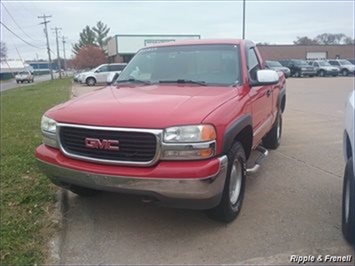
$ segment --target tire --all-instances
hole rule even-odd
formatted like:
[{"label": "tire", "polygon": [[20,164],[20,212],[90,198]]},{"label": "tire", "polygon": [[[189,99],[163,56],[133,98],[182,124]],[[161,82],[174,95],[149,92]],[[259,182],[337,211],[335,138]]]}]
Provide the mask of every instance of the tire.
[{"label": "tire", "polygon": [[348,76],[349,75],[349,71],[347,69],[343,69],[341,72],[342,76]]},{"label": "tire", "polygon": [[86,79],[86,84],[89,86],[94,86],[96,83],[96,79],[91,77],[90,77]]},{"label": "tire", "polygon": [[343,235],[347,242],[354,245],[354,187],[354,179],[353,162],[352,157],[346,163],[343,182],[342,206],[342,229]]},{"label": "tire", "polygon": [[246,174],[246,158],[243,146],[240,142],[236,141],[231,148],[227,154],[228,159],[228,163],[227,176],[224,187],[221,202],[217,206],[207,211],[207,215],[211,218],[226,223],[231,222],[236,219],[241,209],[244,197],[245,192]]},{"label": "tire", "polygon": [[15,81],[17,82],[18,85],[20,81],[19,80]]},{"label": "tire", "polygon": [[92,189],[87,188],[74,185],[71,185],[69,188],[69,190],[78,195],[84,197],[89,197],[97,195],[99,192],[99,191]]},{"label": "tire", "polygon": [[300,71],[296,70],[298,71],[295,71],[294,76],[297,77],[301,77],[301,75]]},{"label": "tire", "polygon": [[265,148],[272,149],[277,149],[280,144],[282,133],[282,115],[280,111],[278,115],[278,116],[273,126],[269,132],[267,133],[263,139],[263,144]]},{"label": "tire", "polygon": [[309,77],[313,78],[315,76],[313,75],[309,75]]},{"label": "tire", "polygon": [[324,70],[321,70],[318,72],[318,76],[323,77],[325,76],[325,71]]}]

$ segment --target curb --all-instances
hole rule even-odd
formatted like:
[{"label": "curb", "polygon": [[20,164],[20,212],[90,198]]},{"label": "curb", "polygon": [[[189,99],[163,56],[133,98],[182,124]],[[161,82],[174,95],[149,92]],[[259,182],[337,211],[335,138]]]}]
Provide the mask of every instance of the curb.
[{"label": "curb", "polygon": [[56,197],[57,201],[55,205],[54,217],[55,223],[58,223],[58,228],[55,234],[52,238],[49,243],[49,255],[48,264],[54,264],[61,265],[61,256],[63,248],[64,240],[66,236],[66,231],[67,231],[65,215],[68,210],[68,191],[60,187],[56,193]]}]

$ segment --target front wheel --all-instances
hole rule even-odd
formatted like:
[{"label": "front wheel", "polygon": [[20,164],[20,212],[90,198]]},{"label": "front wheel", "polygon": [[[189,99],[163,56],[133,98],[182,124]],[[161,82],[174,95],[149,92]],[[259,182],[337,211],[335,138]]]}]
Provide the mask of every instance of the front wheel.
[{"label": "front wheel", "polygon": [[71,185],[69,188],[69,190],[78,195],[84,197],[89,197],[94,196],[99,193],[99,191],[92,189],[87,188],[74,185]]},{"label": "front wheel", "polygon": [[300,71],[295,71],[294,76],[297,77],[301,77],[301,75]]},{"label": "front wheel", "polygon": [[282,130],[282,115],[281,111],[280,111],[276,120],[273,126],[269,132],[267,133],[263,139],[263,144],[265,148],[273,149],[277,149],[280,144],[281,140]]},{"label": "front wheel", "polygon": [[355,243],[354,242],[354,206],[354,178],[353,161],[351,157],[347,162],[345,169],[344,177],[343,182],[342,207],[342,230],[344,238],[351,244]]},{"label": "front wheel", "polygon": [[94,86],[96,84],[96,80],[93,78],[87,78],[86,83],[88,86]]},{"label": "front wheel", "polygon": [[324,77],[325,76],[325,72],[326,71],[322,70],[318,72],[320,73],[318,74],[320,77]]},{"label": "front wheel", "polygon": [[230,150],[227,154],[228,159],[228,163],[227,176],[224,187],[221,202],[216,207],[207,211],[207,215],[212,218],[224,222],[229,222],[233,221],[237,217],[240,212],[245,193],[246,171],[246,158],[244,148],[240,142],[236,141]]}]

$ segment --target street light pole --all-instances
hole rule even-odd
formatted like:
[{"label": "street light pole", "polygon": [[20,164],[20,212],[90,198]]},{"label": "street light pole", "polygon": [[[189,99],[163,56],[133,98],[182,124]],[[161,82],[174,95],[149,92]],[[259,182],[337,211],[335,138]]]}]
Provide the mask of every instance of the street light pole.
[{"label": "street light pole", "polygon": [[246,4],[246,0],[243,0],[243,23],[242,28],[243,26],[242,33],[242,38],[245,39],[245,14]]}]

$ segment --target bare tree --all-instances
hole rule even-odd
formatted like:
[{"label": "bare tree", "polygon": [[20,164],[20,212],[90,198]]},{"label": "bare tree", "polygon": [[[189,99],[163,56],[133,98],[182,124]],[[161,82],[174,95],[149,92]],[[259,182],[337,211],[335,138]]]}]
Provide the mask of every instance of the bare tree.
[{"label": "bare tree", "polygon": [[315,45],[320,44],[317,40],[313,39],[310,38],[306,36],[300,37],[298,36],[296,40],[292,42],[296,45]]},{"label": "bare tree", "polygon": [[319,35],[314,38],[321,44],[329,45],[330,44],[342,44],[343,39],[347,37],[345,34],[341,33],[334,34],[328,33],[324,33]]}]

